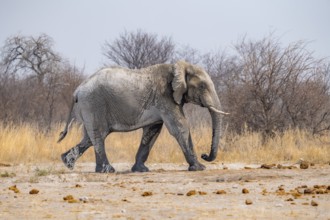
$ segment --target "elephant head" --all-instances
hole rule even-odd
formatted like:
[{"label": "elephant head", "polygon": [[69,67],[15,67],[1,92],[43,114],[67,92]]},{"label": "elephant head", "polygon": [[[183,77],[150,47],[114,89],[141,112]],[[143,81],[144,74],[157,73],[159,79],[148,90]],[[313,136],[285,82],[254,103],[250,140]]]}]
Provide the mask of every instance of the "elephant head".
[{"label": "elephant head", "polygon": [[175,102],[180,105],[187,102],[199,105],[208,108],[211,115],[212,121],[212,139],[211,150],[209,155],[205,154],[202,155],[202,158],[207,161],[213,161],[217,155],[218,147],[220,136],[221,122],[221,118],[220,114],[229,114],[219,110],[221,109],[221,105],[218,97],[213,83],[209,75],[202,69],[194,65],[188,63],[184,61],[178,61],[174,66],[174,74],[172,83],[173,91],[173,97]]}]

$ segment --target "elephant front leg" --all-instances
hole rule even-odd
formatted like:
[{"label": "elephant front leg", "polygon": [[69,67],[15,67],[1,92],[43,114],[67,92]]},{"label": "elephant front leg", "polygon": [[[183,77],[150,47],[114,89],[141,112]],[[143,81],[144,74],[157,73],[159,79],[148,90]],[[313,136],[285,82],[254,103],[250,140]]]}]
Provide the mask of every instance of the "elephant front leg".
[{"label": "elephant front leg", "polygon": [[188,124],[182,112],[182,110],[180,113],[174,114],[173,113],[164,117],[164,120],[165,124],[169,131],[171,135],[175,137],[179,144],[184,154],[186,160],[189,165],[188,171],[200,171],[205,169],[205,166],[198,161],[197,158],[196,154],[194,150],[190,132],[189,129]]},{"label": "elephant front leg", "polygon": [[149,126],[144,127],[143,130],[143,134],[140,145],[138,151],[136,155],[136,161],[134,165],[131,170],[134,172],[146,172],[150,170],[145,166],[144,162],[145,163],[149,155],[150,151],[154,144],[161,131],[162,125],[164,124],[160,123],[162,124],[157,124]]}]

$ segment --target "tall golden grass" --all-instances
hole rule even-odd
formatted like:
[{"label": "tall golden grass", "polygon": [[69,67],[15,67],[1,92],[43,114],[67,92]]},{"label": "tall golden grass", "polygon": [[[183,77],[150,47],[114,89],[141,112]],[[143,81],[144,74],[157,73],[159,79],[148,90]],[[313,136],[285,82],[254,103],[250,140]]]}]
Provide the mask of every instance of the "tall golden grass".
[{"label": "tall golden grass", "polygon": [[[224,134],[221,143],[221,147],[216,162],[268,163],[285,162],[294,162],[302,158],[311,162],[318,163],[327,163],[330,159],[330,140],[329,135],[319,136],[314,136],[305,131],[292,129],[277,135],[273,138],[268,140],[267,142],[263,141],[262,135],[258,133],[247,131],[240,135],[230,134]],[[60,162],[60,155],[78,143],[82,137],[81,126],[73,126],[70,130],[67,136],[61,143],[57,144],[58,136],[64,125],[58,124],[53,130],[47,133],[41,131],[35,126],[30,124],[14,125],[4,125],[0,124],[0,162],[13,164],[26,163]],[[125,133],[114,133],[108,136],[106,140],[106,149],[110,162],[128,162],[133,163],[140,141],[142,133],[141,130]],[[168,132],[166,128],[164,128],[149,156],[148,162],[183,163],[185,162],[182,152],[176,141]],[[192,138],[198,155],[209,152],[211,143],[211,128],[207,126],[202,126],[192,130]],[[94,162],[94,148],[92,147],[78,160],[86,162]]]}]

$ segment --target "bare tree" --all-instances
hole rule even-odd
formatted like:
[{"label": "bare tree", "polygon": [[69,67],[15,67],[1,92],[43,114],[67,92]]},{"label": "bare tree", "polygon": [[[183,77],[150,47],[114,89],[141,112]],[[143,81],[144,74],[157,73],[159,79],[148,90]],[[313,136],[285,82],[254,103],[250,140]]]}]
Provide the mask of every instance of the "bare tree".
[{"label": "bare tree", "polygon": [[5,72],[17,73],[21,75],[25,73],[34,73],[38,80],[40,84],[47,73],[51,73],[51,69],[54,63],[57,63],[61,61],[60,56],[52,50],[53,40],[47,34],[42,34],[37,37],[29,37],[18,35],[7,39],[3,48],[2,49],[2,58],[3,64],[6,68]]},{"label": "bare tree", "polygon": [[[67,84],[71,82],[67,76],[71,74],[73,70],[67,62],[62,58],[52,49],[53,45],[53,40],[48,36],[43,34],[37,37],[16,35],[7,39],[4,46],[1,48],[0,79],[1,90],[0,101],[0,116],[2,121],[23,122],[37,122],[39,126],[43,127],[49,130],[56,117],[55,113],[61,109],[63,105],[61,99],[62,93],[65,89]],[[75,71],[73,74],[81,75],[81,72]]]},{"label": "bare tree", "polygon": [[329,121],[329,92],[328,83],[321,79],[330,73],[321,68],[322,61],[314,58],[311,53],[306,48],[304,42],[295,42],[286,47],[282,48],[279,42],[274,37],[270,36],[258,41],[249,41],[244,39],[235,45],[235,49],[236,53],[231,60],[235,68],[231,70],[230,77],[224,77],[223,81],[226,105],[232,113],[230,117],[230,124],[232,129],[238,131],[246,125],[253,130],[260,131],[267,135],[272,135],[274,130],[283,130],[290,127],[299,127],[315,131],[319,129],[321,124],[324,130],[327,127],[324,122]]},{"label": "bare tree", "polygon": [[107,41],[104,44],[102,49],[105,56],[114,64],[127,67],[132,69],[137,68],[137,69],[160,63],[164,63],[170,61],[174,53],[175,46],[171,38],[167,37],[163,37],[159,40],[157,35],[144,32],[140,30],[135,31],[137,32],[128,32],[126,31],[120,35],[117,39],[111,42]]}]

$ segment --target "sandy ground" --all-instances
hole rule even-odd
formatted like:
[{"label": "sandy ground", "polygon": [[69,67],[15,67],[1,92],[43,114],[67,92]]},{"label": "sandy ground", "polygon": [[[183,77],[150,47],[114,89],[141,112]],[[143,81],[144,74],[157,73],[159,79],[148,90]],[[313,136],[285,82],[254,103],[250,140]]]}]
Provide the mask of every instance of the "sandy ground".
[{"label": "sandy ground", "polygon": [[[111,174],[99,174],[93,173],[94,163],[78,163],[73,171],[68,170],[61,164],[16,165],[7,167],[2,164],[0,166],[0,219],[330,219],[330,165],[317,165],[304,169],[259,169],[260,165],[228,164],[206,164],[207,170],[200,172],[186,172],[187,165],[169,164],[147,164],[152,172],[144,173],[129,173],[132,164],[118,163],[113,165],[118,172]],[[34,189],[40,192],[36,194],[29,194]],[[248,189],[248,193],[242,193],[243,188]],[[245,204],[247,200],[252,201],[250,205]],[[70,194],[74,198],[69,198]]]}]

